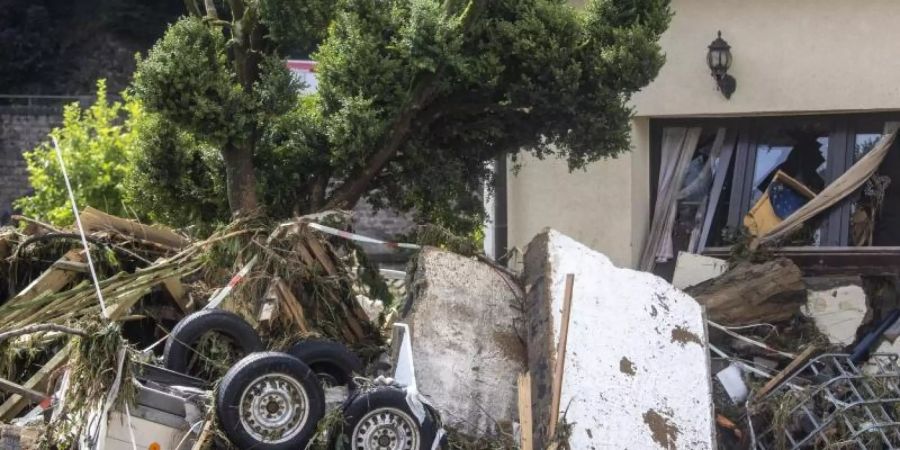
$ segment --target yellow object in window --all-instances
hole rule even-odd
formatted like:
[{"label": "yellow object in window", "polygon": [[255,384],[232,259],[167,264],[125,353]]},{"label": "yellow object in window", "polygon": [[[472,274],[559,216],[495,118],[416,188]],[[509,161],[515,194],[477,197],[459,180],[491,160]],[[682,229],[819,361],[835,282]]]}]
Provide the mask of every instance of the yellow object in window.
[{"label": "yellow object in window", "polygon": [[772,229],[815,196],[814,192],[800,182],[779,170],[773,178],[762,195],[744,219],[744,225],[752,236],[762,236]]}]

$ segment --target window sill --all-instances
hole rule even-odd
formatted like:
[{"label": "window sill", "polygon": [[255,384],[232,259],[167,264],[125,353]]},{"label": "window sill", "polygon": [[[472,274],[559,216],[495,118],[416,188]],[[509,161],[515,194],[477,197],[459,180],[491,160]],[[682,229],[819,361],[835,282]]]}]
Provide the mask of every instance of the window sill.
[{"label": "window sill", "polygon": [[[900,247],[823,247],[803,246],[801,247],[783,247],[776,250],[774,255],[788,257],[803,270],[805,275],[811,276],[830,275],[895,275],[900,274]],[[730,253],[730,247],[710,247],[702,251],[703,255],[727,259]]]}]

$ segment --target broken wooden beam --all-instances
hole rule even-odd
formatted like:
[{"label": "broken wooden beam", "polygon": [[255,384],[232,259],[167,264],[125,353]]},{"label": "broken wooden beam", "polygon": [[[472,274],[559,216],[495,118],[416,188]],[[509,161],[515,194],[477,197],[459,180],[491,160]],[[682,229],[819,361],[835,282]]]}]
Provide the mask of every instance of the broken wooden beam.
[{"label": "broken wooden beam", "polygon": [[0,391],[19,395],[28,399],[33,403],[38,403],[44,400],[48,395],[33,389],[28,388],[17,383],[1,378],[0,379]]},{"label": "broken wooden beam", "polygon": [[[68,345],[58,352],[39,370],[24,383],[22,387],[29,390],[40,391],[49,389],[48,383],[52,374],[64,364],[74,347],[71,341]],[[0,407],[0,421],[8,421],[16,417],[30,402],[30,398],[17,394],[12,394]]]}]

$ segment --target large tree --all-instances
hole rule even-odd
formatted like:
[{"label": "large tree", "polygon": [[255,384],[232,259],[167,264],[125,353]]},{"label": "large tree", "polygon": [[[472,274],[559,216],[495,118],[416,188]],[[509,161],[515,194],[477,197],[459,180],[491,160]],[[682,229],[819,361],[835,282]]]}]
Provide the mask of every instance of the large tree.
[{"label": "large tree", "polygon": [[[227,2],[186,0],[191,15],[176,22],[139,65],[134,80],[135,94],[159,125],[147,129],[218,149],[225,172],[228,204],[233,214],[261,210],[275,217],[330,208],[350,208],[365,197],[377,205],[412,210],[457,229],[473,225],[457,218],[480,211],[479,188],[490,179],[489,162],[500,155],[528,152],[539,157],[563,156],[572,170],[628,149],[629,97],[655,77],[664,60],[657,42],[670,19],[668,0],[595,0],[578,10],[562,0],[235,0]],[[303,95],[282,62],[287,55],[310,56],[317,61],[318,91]],[[147,153],[150,157],[173,160],[171,153],[197,151],[171,140]],[[146,178],[143,190],[177,189],[176,183]]]}]

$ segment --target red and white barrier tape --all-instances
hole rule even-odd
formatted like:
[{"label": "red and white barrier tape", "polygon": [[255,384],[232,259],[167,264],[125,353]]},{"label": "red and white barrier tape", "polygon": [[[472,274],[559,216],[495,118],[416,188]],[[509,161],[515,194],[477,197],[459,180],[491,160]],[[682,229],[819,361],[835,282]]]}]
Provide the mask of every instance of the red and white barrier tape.
[{"label": "red and white barrier tape", "polygon": [[236,285],[240,283],[248,274],[257,261],[257,256],[254,256],[237,274],[232,277],[227,286],[219,290],[210,300],[204,309],[216,309],[222,301],[229,295]]},{"label": "red and white barrier tape", "polygon": [[406,243],[402,243],[385,241],[348,232],[312,222],[309,222],[308,226],[319,231],[346,239],[366,243],[381,245],[391,248],[419,249],[422,247],[418,244]]}]

